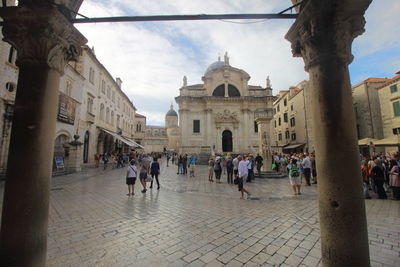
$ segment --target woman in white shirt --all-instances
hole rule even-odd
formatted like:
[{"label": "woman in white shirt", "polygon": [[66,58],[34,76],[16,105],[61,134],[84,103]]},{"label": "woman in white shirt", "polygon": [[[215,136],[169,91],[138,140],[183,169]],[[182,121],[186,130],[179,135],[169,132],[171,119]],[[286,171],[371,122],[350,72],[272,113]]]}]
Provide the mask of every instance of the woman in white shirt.
[{"label": "woman in white shirt", "polygon": [[131,160],[130,164],[127,168],[126,183],[128,186],[128,196],[131,195],[133,196],[134,194],[134,187],[137,177],[137,168],[135,164],[136,163],[135,160]]}]

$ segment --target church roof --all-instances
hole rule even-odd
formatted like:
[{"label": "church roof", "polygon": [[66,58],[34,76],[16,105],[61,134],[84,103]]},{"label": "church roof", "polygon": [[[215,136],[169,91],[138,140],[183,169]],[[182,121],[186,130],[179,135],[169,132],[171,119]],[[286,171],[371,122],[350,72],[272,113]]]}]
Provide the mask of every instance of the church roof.
[{"label": "church roof", "polygon": [[213,70],[220,68],[225,66],[225,63],[224,62],[219,60],[220,61],[217,61],[211,64],[207,69],[205,73],[206,73]]},{"label": "church roof", "polygon": [[173,109],[173,105],[171,103],[170,109],[167,113],[166,116],[174,116],[178,117],[178,116],[177,112]]}]

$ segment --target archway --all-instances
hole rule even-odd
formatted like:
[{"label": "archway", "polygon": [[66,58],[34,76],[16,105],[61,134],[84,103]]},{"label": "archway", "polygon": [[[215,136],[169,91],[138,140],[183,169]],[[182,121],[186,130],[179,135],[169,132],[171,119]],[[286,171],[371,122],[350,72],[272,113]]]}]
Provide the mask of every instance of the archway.
[{"label": "archway", "polygon": [[84,142],[83,159],[84,163],[88,163],[89,147],[89,131],[86,131],[85,134],[84,138]]},{"label": "archway", "polygon": [[222,134],[222,151],[225,152],[231,152],[233,151],[232,146],[232,132],[228,130],[224,130]]}]

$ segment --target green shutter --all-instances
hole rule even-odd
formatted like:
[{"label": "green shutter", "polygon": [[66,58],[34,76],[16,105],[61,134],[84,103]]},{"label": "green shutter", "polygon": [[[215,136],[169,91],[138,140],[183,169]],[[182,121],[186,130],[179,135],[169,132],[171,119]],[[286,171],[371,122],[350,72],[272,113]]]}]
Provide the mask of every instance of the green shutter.
[{"label": "green shutter", "polygon": [[398,102],[393,102],[393,106],[394,116],[400,116],[400,101],[396,101]]},{"label": "green shutter", "polygon": [[397,84],[390,86],[390,90],[392,94],[393,93],[397,92]]}]

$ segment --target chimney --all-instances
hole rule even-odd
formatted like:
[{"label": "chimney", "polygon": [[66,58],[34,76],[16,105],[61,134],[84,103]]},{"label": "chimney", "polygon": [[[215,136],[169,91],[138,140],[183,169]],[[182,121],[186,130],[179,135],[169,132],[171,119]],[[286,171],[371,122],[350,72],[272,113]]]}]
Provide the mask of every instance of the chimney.
[{"label": "chimney", "polygon": [[118,85],[121,90],[122,80],[120,78],[116,78],[116,82]]}]

